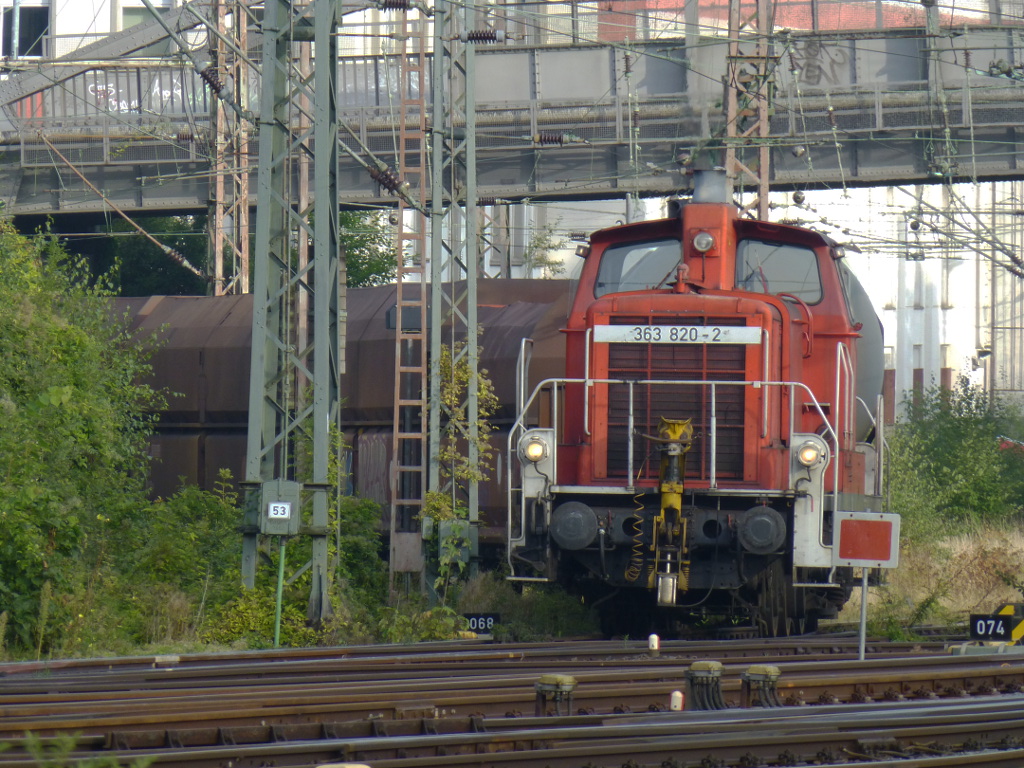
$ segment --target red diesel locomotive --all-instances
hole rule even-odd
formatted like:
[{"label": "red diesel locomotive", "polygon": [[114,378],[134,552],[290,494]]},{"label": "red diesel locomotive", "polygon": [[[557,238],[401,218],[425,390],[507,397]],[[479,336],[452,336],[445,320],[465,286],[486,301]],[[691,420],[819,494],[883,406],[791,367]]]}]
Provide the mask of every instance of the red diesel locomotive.
[{"label": "red diesel locomotive", "polygon": [[520,355],[518,416],[508,438],[508,562],[513,580],[559,582],[584,595],[601,613],[607,632],[641,632],[701,616],[753,622],[765,636],[811,631],[820,618],[833,617],[849,597],[853,570],[834,563],[832,520],[834,511],[882,511],[880,430],[876,428],[883,374],[881,325],[864,290],[844,262],[841,246],[809,229],[746,219],[724,196],[724,183],[712,177],[698,182],[691,200],[673,204],[671,217],[597,231],[580,253],[586,259],[565,328],[565,376],[545,379],[529,391],[529,339]]}]

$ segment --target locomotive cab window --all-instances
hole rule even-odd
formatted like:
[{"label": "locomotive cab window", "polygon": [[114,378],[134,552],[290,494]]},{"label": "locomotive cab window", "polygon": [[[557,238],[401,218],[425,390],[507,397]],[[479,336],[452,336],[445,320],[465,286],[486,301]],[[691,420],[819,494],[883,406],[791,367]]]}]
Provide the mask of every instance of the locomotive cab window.
[{"label": "locomotive cab window", "polygon": [[674,280],[681,257],[681,245],[679,240],[673,239],[658,240],[623,244],[607,248],[602,255],[595,287],[595,297],[613,293],[648,290],[667,287]]},{"label": "locomotive cab window", "polygon": [[750,239],[739,241],[736,258],[736,287],[741,290],[770,294],[792,294],[810,305],[822,300],[822,288],[817,255],[812,249],[797,245]]}]

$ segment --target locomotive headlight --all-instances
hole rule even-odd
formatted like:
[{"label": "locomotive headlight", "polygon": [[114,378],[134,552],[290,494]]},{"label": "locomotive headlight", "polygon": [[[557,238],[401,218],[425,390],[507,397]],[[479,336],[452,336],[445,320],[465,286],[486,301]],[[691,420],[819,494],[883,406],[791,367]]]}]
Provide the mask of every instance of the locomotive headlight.
[{"label": "locomotive headlight", "polygon": [[800,445],[796,453],[797,461],[802,465],[809,468],[818,464],[825,458],[826,452],[825,446],[815,441],[809,440]]},{"label": "locomotive headlight", "polygon": [[522,439],[519,446],[519,451],[522,458],[535,464],[541,461],[547,457],[549,453],[549,447],[547,441],[537,434],[527,434]]},{"label": "locomotive headlight", "polygon": [[715,244],[715,238],[711,233],[702,231],[697,233],[693,239],[693,245],[696,250],[702,253],[705,253],[713,248]]},{"label": "locomotive headlight", "polygon": [[[522,499],[526,500],[547,498],[549,486],[553,483],[557,472],[556,463],[557,440],[555,429],[546,427],[535,427],[524,432],[515,444],[509,446],[510,452],[514,449],[521,478]],[[566,525],[566,540],[575,540],[576,535],[581,535],[575,526],[579,523],[579,515],[575,516],[570,515]]]}]

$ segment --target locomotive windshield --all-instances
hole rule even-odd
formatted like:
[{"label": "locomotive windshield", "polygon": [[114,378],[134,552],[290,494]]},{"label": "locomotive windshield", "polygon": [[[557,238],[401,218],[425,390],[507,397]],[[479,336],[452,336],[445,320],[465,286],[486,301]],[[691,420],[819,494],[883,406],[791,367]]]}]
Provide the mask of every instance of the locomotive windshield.
[{"label": "locomotive windshield", "polygon": [[681,245],[679,240],[674,238],[630,243],[609,247],[602,255],[594,295],[598,297],[613,293],[647,290],[666,287],[675,279],[677,266],[681,258]]},{"label": "locomotive windshield", "polygon": [[816,253],[812,249],[796,245],[751,239],[739,241],[736,258],[736,287],[741,290],[770,294],[792,294],[810,305],[822,300],[822,288]]}]

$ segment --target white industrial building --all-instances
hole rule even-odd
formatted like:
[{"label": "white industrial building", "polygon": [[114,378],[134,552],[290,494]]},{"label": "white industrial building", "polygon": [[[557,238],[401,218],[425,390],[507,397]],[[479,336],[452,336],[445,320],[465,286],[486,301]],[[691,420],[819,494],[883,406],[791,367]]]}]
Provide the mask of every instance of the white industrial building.
[{"label": "white industrial building", "polygon": [[[127,29],[152,15],[141,0],[4,0],[0,5],[3,9],[2,19],[3,33],[0,53],[6,60],[15,57],[50,57],[62,55],[94,39]],[[181,6],[180,0],[152,0],[152,5],[159,9]]]}]

